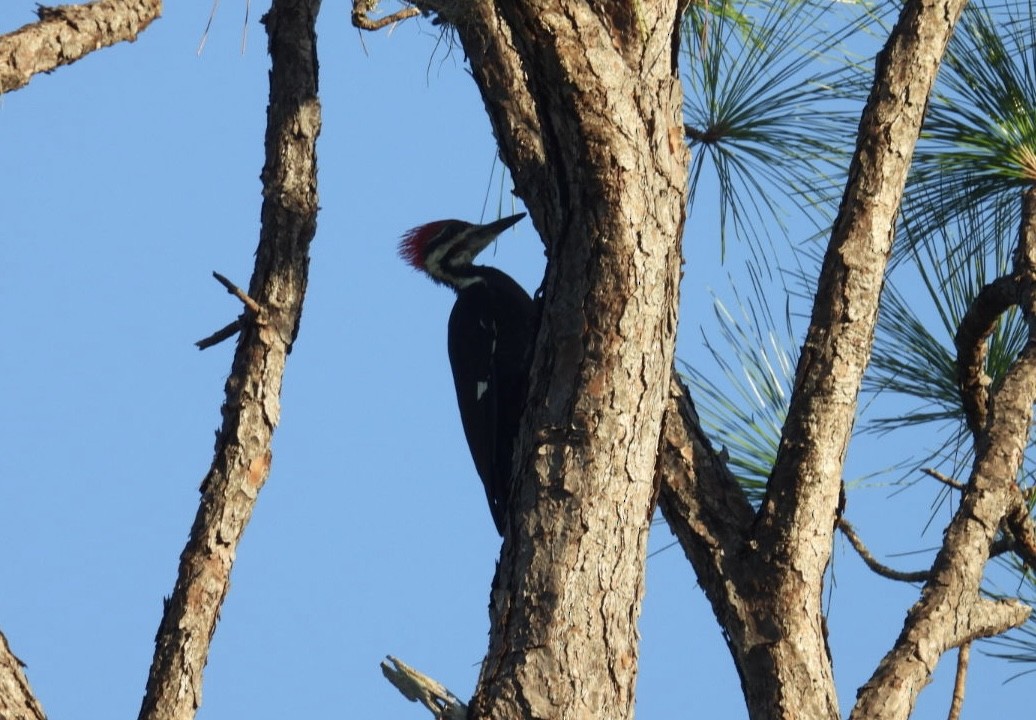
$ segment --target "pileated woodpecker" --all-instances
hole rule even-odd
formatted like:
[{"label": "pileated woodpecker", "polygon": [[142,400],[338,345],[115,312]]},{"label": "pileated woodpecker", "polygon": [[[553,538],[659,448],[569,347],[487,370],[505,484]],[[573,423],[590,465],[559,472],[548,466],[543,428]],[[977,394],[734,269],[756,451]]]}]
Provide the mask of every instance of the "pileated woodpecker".
[{"label": "pileated woodpecker", "polygon": [[473,264],[474,258],[502,232],[524,217],[524,212],[484,225],[475,225],[457,220],[441,220],[417,227],[403,235],[399,250],[401,257],[414,267],[425,272],[435,281],[455,289],[457,298],[449,319],[448,349],[462,423],[474,464],[484,485],[491,513],[498,532],[502,535],[510,496],[513,448],[526,395],[534,321],[534,302],[516,281],[498,269]]}]

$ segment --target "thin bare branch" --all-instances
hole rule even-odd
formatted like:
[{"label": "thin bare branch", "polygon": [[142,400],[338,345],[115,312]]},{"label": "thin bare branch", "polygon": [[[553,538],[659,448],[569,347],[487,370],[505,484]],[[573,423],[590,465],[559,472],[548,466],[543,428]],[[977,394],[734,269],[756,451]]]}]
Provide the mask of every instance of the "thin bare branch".
[{"label": "thin bare branch", "polygon": [[213,0],[211,9],[197,49],[196,54],[200,56],[204,50],[206,44],[219,6],[220,0]]},{"label": "thin bare branch", "polygon": [[948,715],[948,720],[959,720],[963,705],[968,667],[969,665],[971,643],[968,642],[961,645],[958,650],[957,664],[953,692],[951,698],[951,703]]},{"label": "thin bare branch", "polygon": [[922,471],[947,486],[958,491],[962,491],[965,489],[965,485],[933,468],[921,468]]},{"label": "thin bare branch", "polygon": [[99,0],[85,5],[40,6],[37,12],[40,20],[0,37],[0,94],[23,88],[35,74],[50,72],[61,66],[70,64],[96,50],[124,41],[132,41],[162,13],[163,0]]},{"label": "thin bare branch", "polygon": [[838,520],[838,527],[868,567],[877,574],[889,579],[906,582],[922,582],[928,579],[929,571],[917,571],[909,572],[896,570],[877,561],[859,536],[855,529],[845,518],[841,516]]},{"label": "thin bare branch", "polygon": [[219,330],[207,337],[195,342],[196,346],[200,351],[216,345],[238,334],[244,326],[244,315],[228,324]]},{"label": "thin bare branch", "polygon": [[220,273],[214,271],[212,276],[226,288],[228,292],[238,298],[245,305],[247,312],[211,335],[195,343],[199,350],[203,350],[225,341],[240,332],[249,319],[261,320],[261,306],[245,292]]},{"label": "thin bare branch", "polygon": [[270,470],[272,437],[279,420],[279,397],[286,360],[298,329],[307,282],[310,243],[315,234],[317,209],[315,146],[321,123],[318,99],[315,24],[321,0],[275,0],[263,20],[267,30],[272,61],[263,187],[262,223],[253,276],[246,296],[262,308],[263,323],[246,323],[240,336],[231,372],[226,384],[221,426],[212,465],[201,486],[202,497],[187,546],[181,555],[177,583],[168,601],[156,639],[156,649],[139,717],[143,720],[192,720],[200,703],[203,671],[240,539]]},{"label": "thin bare branch", "polygon": [[378,0],[353,0],[352,24],[359,29],[370,31],[377,31],[389,25],[420,15],[420,10],[415,6],[406,7],[382,18],[372,19],[370,15],[378,5]]},{"label": "thin bare branch", "polygon": [[213,277],[225,287],[229,293],[236,297],[253,313],[258,315],[262,309],[259,304],[240,288],[220,273],[213,271]]}]

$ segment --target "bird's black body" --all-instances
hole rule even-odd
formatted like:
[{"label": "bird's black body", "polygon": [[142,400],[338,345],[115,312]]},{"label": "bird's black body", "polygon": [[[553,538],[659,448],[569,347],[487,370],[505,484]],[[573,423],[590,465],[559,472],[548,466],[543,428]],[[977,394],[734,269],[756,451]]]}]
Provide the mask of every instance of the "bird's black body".
[{"label": "bird's black body", "polygon": [[485,486],[488,503],[498,531],[502,534],[510,492],[513,449],[526,396],[530,347],[532,343],[533,301],[514,280],[499,270],[485,267],[479,269],[488,280],[460,290],[449,320],[448,347],[463,428],[477,470]]},{"label": "bird's black body", "polygon": [[473,258],[503,230],[523,218],[524,214],[478,226],[454,220],[436,222],[414,229],[404,236],[400,252],[412,265],[425,271],[436,281],[451,286],[457,293],[457,299],[449,319],[448,348],[462,424],[475,466],[484,485],[493,520],[499,533],[503,534],[511,494],[513,450],[525,401],[533,340],[535,311],[532,298],[511,278],[498,269],[472,264]]}]

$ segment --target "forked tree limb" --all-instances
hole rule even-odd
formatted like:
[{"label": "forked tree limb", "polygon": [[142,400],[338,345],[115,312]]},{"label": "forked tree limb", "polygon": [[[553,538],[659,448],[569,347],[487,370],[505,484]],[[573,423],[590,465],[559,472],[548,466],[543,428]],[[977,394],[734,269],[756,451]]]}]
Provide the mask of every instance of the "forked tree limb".
[{"label": "forked tree limb", "polygon": [[318,99],[315,24],[321,0],[275,0],[264,19],[272,58],[263,185],[262,223],[254,271],[247,296],[260,306],[263,322],[243,324],[231,373],[226,383],[222,426],[218,434],[213,463],[201,486],[202,499],[187,545],[181,556],[177,582],[165,610],[156,639],[156,649],[140,714],[141,720],[191,720],[201,701],[202,673],[229,580],[236,549],[270,469],[272,436],[279,419],[279,397],[285,364],[298,330],[307,282],[310,243],[315,234],[317,210],[315,143],[322,123]]},{"label": "forked tree limb", "polygon": [[98,0],[84,5],[67,5],[52,7],[39,6],[37,12],[39,20],[0,37],[0,94],[25,87],[35,74],[50,72],[59,67],[73,63],[91,52],[124,41],[134,41],[143,30],[162,13],[163,0]]},{"label": "forked tree limb", "polygon": [[776,458],[767,488],[744,560],[758,578],[759,612],[768,614],[775,638],[755,646],[744,682],[758,684],[758,696],[746,691],[751,717],[840,717],[827,637],[822,590],[829,564],[843,487],[844,461],[855,418],[863,376],[871,357],[879,305],[904,187],[930,92],[964,0],[906,0],[888,40],[876,59],[873,86],[862,113],[847,182],[819,275],[809,327],[796,370],[795,380]]},{"label": "forked tree limb", "polygon": [[[1036,393],[1036,225],[1036,187],[1022,192],[1022,212],[1012,277],[1019,287],[1018,303],[1030,329],[1029,341],[989,400],[989,416],[976,441],[976,459],[959,507],[944,534],[944,540],[918,602],[909,610],[902,633],[858,695],[850,720],[895,720],[908,717],[920,690],[929,682],[936,664],[944,652],[978,638],[995,636],[1026,621],[1032,608],[1018,601],[984,599],[980,588],[997,533],[1023,498],[1016,482],[1028,442]],[[1026,521],[1031,538],[1031,521]]]},{"label": "forked tree limb", "polygon": [[240,288],[223,275],[214,271],[213,275],[216,280],[227,289],[228,293],[238,298],[245,306],[246,312],[233,321],[209,336],[194,343],[200,350],[204,350],[232,337],[241,331],[247,321],[251,319],[256,322],[262,322],[262,309],[259,304]]},{"label": "forked tree limb", "polygon": [[376,19],[369,17],[378,4],[377,0],[353,0],[352,22],[355,27],[368,31],[377,31],[391,24],[398,22],[420,15],[420,10],[414,6],[408,6],[386,16]]},{"label": "forked tree limb", "polygon": [[[954,25],[964,6],[963,0],[908,0],[877,62],[874,85],[862,117],[849,178],[820,275],[809,332],[803,349],[775,466],[750,536],[717,543],[715,534],[687,532],[694,546],[687,555],[711,556],[713,565],[723,562],[730,572],[724,576],[725,586],[698,575],[717,612],[736,659],[752,717],[839,717],[828,651],[821,593],[838,518],[845,453],[854,421],[863,373],[870,358],[879,302],[903,189],[931,87]],[[1025,615],[1017,604],[988,602],[976,596],[958,617],[940,616],[956,643],[1009,627]],[[918,687],[892,686],[882,680],[861,690],[861,703],[875,702],[855,711],[858,718],[905,718],[911,712]],[[675,506],[679,524],[693,530],[703,526],[692,505]],[[912,666],[919,684],[927,683],[939,652],[934,659]],[[756,619],[756,630],[738,628],[739,618]]]}]

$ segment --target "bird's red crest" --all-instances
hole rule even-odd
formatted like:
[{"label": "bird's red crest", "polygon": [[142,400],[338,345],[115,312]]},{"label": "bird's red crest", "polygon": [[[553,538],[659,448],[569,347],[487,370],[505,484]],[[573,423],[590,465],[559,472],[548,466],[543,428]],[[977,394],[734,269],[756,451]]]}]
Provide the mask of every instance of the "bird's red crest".
[{"label": "bird's red crest", "polygon": [[425,224],[411,229],[402,236],[399,246],[399,256],[409,264],[418,269],[425,269],[425,261],[429,242],[438,235],[447,224],[456,221],[450,220],[442,220]]}]

